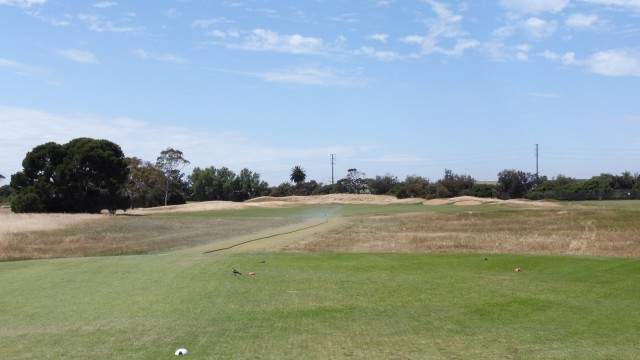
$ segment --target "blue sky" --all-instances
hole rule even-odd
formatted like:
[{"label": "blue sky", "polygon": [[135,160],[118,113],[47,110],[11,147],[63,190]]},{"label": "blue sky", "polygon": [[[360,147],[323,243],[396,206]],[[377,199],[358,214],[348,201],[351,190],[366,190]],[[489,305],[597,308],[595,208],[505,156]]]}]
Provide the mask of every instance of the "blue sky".
[{"label": "blue sky", "polygon": [[83,136],[106,139],[119,143],[126,155],[154,162],[161,151],[169,147],[181,150],[191,163],[187,175],[194,166],[228,167],[237,173],[246,166],[274,186],[288,180],[292,166],[303,166],[310,180],[331,183],[331,154],[336,154],[335,180],[342,178],[353,167],[371,177],[390,173],[402,179],[411,174],[440,180],[445,168],[483,180],[493,180],[503,168],[536,172],[535,144],[539,144],[540,175],[586,178],[603,173],[640,172],[640,0],[543,0],[451,1],[422,0],[210,1],[198,0],[104,1],[0,0],[0,173],[7,177],[20,170],[23,157],[35,146],[50,141],[61,143]]}]

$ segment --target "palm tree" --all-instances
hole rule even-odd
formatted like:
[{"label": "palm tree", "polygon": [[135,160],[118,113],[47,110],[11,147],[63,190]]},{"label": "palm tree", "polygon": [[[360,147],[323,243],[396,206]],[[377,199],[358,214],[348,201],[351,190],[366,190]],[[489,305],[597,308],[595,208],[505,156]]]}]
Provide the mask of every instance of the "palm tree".
[{"label": "palm tree", "polygon": [[304,169],[300,166],[295,166],[291,169],[290,180],[296,183],[297,184],[301,183],[305,181],[307,176]]}]

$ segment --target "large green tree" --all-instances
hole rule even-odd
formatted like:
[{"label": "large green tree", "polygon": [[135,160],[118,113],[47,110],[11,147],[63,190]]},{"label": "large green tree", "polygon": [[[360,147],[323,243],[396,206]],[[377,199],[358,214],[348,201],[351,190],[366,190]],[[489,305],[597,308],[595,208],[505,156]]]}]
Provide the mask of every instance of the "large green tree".
[{"label": "large green tree", "polygon": [[162,170],[165,176],[164,183],[164,188],[165,192],[164,203],[165,207],[168,203],[171,189],[176,189],[180,188],[182,175],[181,170],[187,165],[191,163],[183,157],[184,155],[182,151],[171,148],[168,148],[162,152],[156,161],[156,167]]},{"label": "large green tree", "polygon": [[260,180],[260,175],[251,171],[244,167],[236,179],[236,187],[234,193],[234,201],[242,201],[266,194],[268,191],[268,184],[265,182]]},{"label": "large green tree", "polygon": [[498,173],[498,181],[496,187],[502,198],[522,198],[535,187],[536,181],[535,174],[528,173],[512,169],[506,169]]},{"label": "large green tree", "polygon": [[470,189],[474,185],[476,181],[470,175],[462,174],[455,174],[451,169],[445,169],[445,174],[443,178],[437,182],[436,187],[441,192],[438,197],[452,197],[459,196],[463,190]]},{"label": "large green tree", "polygon": [[44,212],[97,213],[104,209],[114,212],[118,209],[126,209],[128,205],[128,198],[123,191],[128,175],[128,170],[121,147],[111,141],[86,138],[79,138],[62,145],[51,142],[37,146],[27,154],[23,162],[23,171],[12,175],[11,186],[15,191],[11,201],[12,210],[16,212]]},{"label": "large green tree", "polygon": [[233,178],[235,178],[235,174],[226,168],[217,169],[212,166],[204,169],[198,167],[194,168],[191,175],[188,177],[192,187],[191,199],[197,201],[224,200],[230,200],[232,193],[226,193],[233,188]]},{"label": "large green tree", "polygon": [[381,195],[387,194],[391,192],[394,188],[398,186],[400,183],[399,179],[395,176],[390,174],[391,173],[387,173],[383,176],[378,175],[373,179],[369,179],[369,183],[370,189],[372,194]]},{"label": "large green tree", "polygon": [[148,207],[161,205],[164,201],[164,173],[153,164],[135,157],[126,159],[129,169],[129,177],[126,186],[126,190],[131,199],[132,207]]},{"label": "large green tree", "polygon": [[218,169],[211,167],[203,169],[196,167],[188,178],[191,183],[192,191],[191,198],[197,201],[220,200],[224,200],[243,201],[258,196],[266,195],[268,191],[268,184],[260,179],[260,175],[245,168],[237,175],[232,171],[225,167]]},{"label": "large green tree", "polygon": [[340,193],[353,193],[358,194],[366,192],[368,189],[368,184],[365,178],[364,180],[365,174],[361,172],[354,168],[350,168],[345,178],[338,180],[337,184]]}]

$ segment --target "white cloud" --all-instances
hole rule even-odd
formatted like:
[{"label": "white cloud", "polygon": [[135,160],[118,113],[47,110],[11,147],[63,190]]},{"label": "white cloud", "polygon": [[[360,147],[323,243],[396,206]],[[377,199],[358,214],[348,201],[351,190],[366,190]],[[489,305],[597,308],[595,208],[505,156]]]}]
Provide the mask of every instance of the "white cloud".
[{"label": "white cloud", "polygon": [[499,0],[500,5],[516,13],[527,13],[538,14],[547,12],[552,13],[557,13],[562,11],[570,4],[570,0]]},{"label": "white cloud", "polygon": [[254,75],[268,82],[272,82],[291,83],[307,85],[334,86],[348,87],[363,86],[365,82],[354,77],[350,74],[346,74],[343,72],[332,68],[312,67],[295,67],[262,73]]},{"label": "white cloud", "polygon": [[343,14],[336,16],[332,17],[329,19],[337,22],[341,22],[349,24],[358,23],[361,21],[358,15],[357,14],[349,13],[345,13],[347,14]]},{"label": "white cloud", "polygon": [[388,7],[396,2],[395,0],[378,0],[377,2],[376,0],[375,6],[380,7]]},{"label": "white cloud", "polygon": [[264,29],[254,29],[249,36],[245,37],[243,43],[227,44],[230,48],[253,51],[270,51],[297,54],[319,54],[324,53],[328,50],[324,42],[321,38],[313,37],[306,37],[299,34],[287,35]]},{"label": "white cloud", "polygon": [[640,76],[640,50],[636,49],[610,49],[612,50],[601,51],[593,54],[582,60],[576,59],[574,52],[568,52],[562,55],[550,51],[546,51],[540,54],[544,58],[567,65],[583,66],[589,71],[600,75],[616,77]]},{"label": "white cloud", "polygon": [[207,35],[223,39],[228,38],[238,38],[241,36],[241,32],[236,30],[230,30],[224,31],[216,29],[207,32]]},{"label": "white cloud", "polygon": [[556,30],[556,23],[552,21],[548,21],[535,17],[531,17],[522,22],[522,26],[529,35],[530,36],[535,39],[540,39],[548,37],[553,34]]},{"label": "white cloud", "polygon": [[496,29],[492,32],[492,36],[496,38],[500,38],[502,39],[510,37],[515,31],[516,30],[514,26],[508,25]]},{"label": "white cloud", "polygon": [[175,8],[170,8],[165,11],[165,15],[170,18],[176,18],[180,16],[181,15],[180,11]]},{"label": "white cloud", "polygon": [[45,3],[49,0],[0,0],[0,5],[15,6],[23,7],[27,8],[32,6],[33,5],[40,5]]},{"label": "white cloud", "polygon": [[[409,35],[400,40],[406,43],[411,43],[420,44],[420,55],[429,55],[434,53],[438,53],[450,56],[458,56],[468,49],[474,48],[480,45],[479,41],[467,37],[468,34],[462,30],[460,24],[463,18],[462,16],[454,13],[448,9],[446,5],[433,0],[426,0],[436,14],[436,18],[426,20],[425,23],[428,27],[428,31],[426,35]],[[443,41],[449,41],[448,48],[442,45]]]},{"label": "white cloud", "polygon": [[389,35],[387,34],[376,33],[368,36],[367,37],[368,40],[372,40],[382,42],[387,42]]},{"label": "white cloud", "polygon": [[361,54],[383,61],[389,61],[398,60],[404,57],[397,52],[393,51],[384,51],[376,50],[371,47],[362,46],[356,53]]},{"label": "white cloud", "polygon": [[526,44],[521,44],[516,46],[515,47],[516,55],[515,55],[517,60],[523,61],[527,61],[529,58],[529,52],[530,52],[532,48],[530,45]]},{"label": "white cloud", "polygon": [[586,14],[576,13],[571,15],[566,19],[566,23],[569,27],[580,30],[589,28],[599,20],[598,15],[594,14]]},{"label": "white cloud", "polygon": [[587,58],[584,62],[588,69],[592,72],[607,76],[640,76],[640,50],[618,49],[614,49],[595,53]]},{"label": "white cloud", "polygon": [[71,19],[71,15],[66,14],[61,16],[67,19],[67,20],[61,20],[57,16],[43,15],[40,11],[36,11],[31,9],[28,9],[24,12],[28,15],[38,19],[43,22],[55,26],[67,26],[71,24],[68,19]]},{"label": "white cloud", "polygon": [[416,44],[422,44],[424,40],[425,42],[425,37],[420,35],[410,35],[401,39],[402,42]]},{"label": "white cloud", "polygon": [[117,6],[117,3],[115,2],[105,1],[94,4],[93,6],[97,8],[108,8]]},{"label": "white cloud", "polygon": [[160,54],[149,52],[145,50],[141,49],[137,49],[133,51],[133,54],[140,58],[145,59],[149,59],[157,61],[170,63],[177,64],[184,64],[188,63],[188,60],[180,56],[172,54]]},{"label": "white cloud", "polygon": [[538,55],[552,61],[559,62],[565,65],[580,65],[580,63],[575,57],[575,53],[571,52],[567,52],[561,55],[550,51],[546,50]]},{"label": "white cloud", "polygon": [[76,62],[93,64],[98,63],[97,57],[91,52],[73,49],[61,49],[56,51],[64,57],[68,59]]},{"label": "white cloud", "polygon": [[80,14],[77,18],[88,24],[91,31],[98,32],[105,32],[124,33],[139,32],[143,30],[143,27],[119,26],[108,20],[106,20],[102,17],[97,15],[87,14]]},{"label": "white cloud", "polygon": [[589,3],[607,6],[616,7],[621,7],[630,9],[640,11],[640,1],[636,0],[581,0],[588,3]]},{"label": "white cloud", "polygon": [[528,44],[521,44],[514,46],[509,46],[501,41],[493,40],[482,44],[481,51],[493,61],[506,61],[510,60],[527,61],[529,60],[529,55],[533,47]]},{"label": "white cloud", "polygon": [[190,26],[193,28],[209,28],[221,23],[229,23],[230,21],[224,18],[220,17],[219,18],[205,19],[198,19],[191,22]]},{"label": "white cloud", "polygon": [[6,59],[0,58],[0,68],[4,68],[9,69],[15,72],[20,75],[37,75],[42,73],[42,71],[29,65],[14,61]]}]

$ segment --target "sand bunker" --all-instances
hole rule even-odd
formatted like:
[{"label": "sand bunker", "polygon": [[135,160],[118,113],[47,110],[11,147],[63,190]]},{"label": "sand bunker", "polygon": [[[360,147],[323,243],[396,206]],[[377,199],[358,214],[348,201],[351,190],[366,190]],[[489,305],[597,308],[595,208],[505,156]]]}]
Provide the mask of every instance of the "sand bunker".
[{"label": "sand bunker", "polygon": [[432,206],[435,205],[447,205],[470,206],[476,205],[499,204],[504,204],[528,207],[557,207],[561,205],[555,202],[543,201],[535,201],[523,199],[517,199],[503,200],[492,198],[482,198],[467,196],[444,199],[435,199],[424,201],[423,204]]},{"label": "sand bunker", "polygon": [[533,201],[520,199],[514,200],[503,200],[491,198],[481,198],[466,196],[444,199],[425,200],[420,198],[398,199],[392,196],[361,194],[328,194],[330,195],[306,196],[270,197],[259,197],[241,203],[226,201],[209,201],[179,205],[165,206],[143,209],[131,210],[127,213],[141,215],[157,213],[226,210],[236,210],[256,207],[273,208],[314,204],[366,204],[375,205],[398,204],[422,204],[430,206],[443,205],[471,206],[493,204],[508,204],[521,206],[544,207],[555,207],[559,205],[552,202],[542,201]]}]

